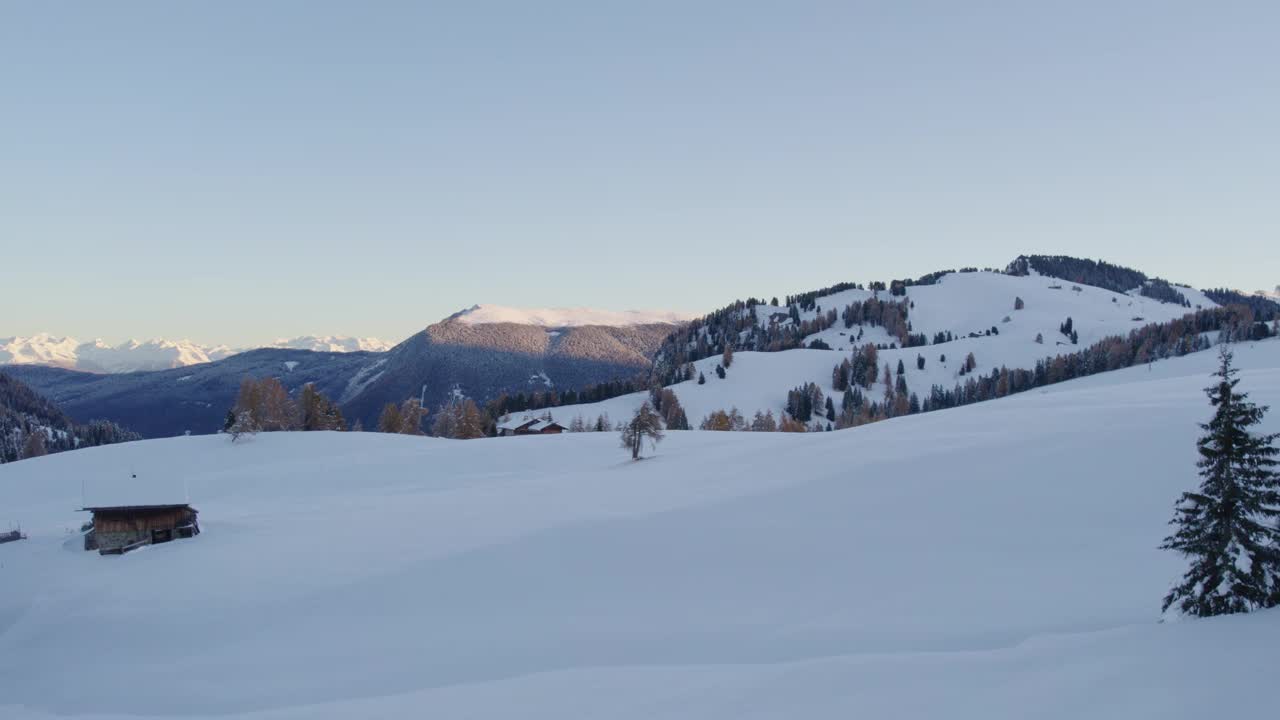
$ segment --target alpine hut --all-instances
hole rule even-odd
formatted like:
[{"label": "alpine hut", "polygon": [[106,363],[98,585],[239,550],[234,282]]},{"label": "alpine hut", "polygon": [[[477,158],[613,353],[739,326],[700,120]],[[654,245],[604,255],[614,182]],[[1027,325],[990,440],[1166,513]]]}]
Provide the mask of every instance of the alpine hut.
[{"label": "alpine hut", "polygon": [[142,546],[167,542],[180,538],[189,538],[199,534],[198,511],[186,500],[184,491],[179,497],[170,483],[139,483],[137,475],[133,473],[128,482],[103,484],[94,495],[93,502],[87,502],[81,510],[91,513],[92,519],[84,538],[84,550],[97,550],[104,555],[125,553]]}]

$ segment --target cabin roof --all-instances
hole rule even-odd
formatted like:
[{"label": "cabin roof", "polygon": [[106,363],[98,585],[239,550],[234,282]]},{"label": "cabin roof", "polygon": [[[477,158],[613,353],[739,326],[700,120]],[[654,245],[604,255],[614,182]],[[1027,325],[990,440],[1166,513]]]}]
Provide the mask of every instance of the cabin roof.
[{"label": "cabin roof", "polygon": [[534,423],[541,422],[536,418],[524,417],[518,420],[510,420],[496,425],[500,429],[512,430],[524,428],[533,425]]},{"label": "cabin roof", "polygon": [[81,504],[84,509],[168,507],[184,506],[190,503],[182,477],[184,473],[180,468],[144,468],[139,470],[124,470],[108,469],[101,474],[94,474],[83,478]]},{"label": "cabin roof", "polygon": [[148,511],[155,510],[189,509],[194,510],[188,503],[178,503],[176,504],[127,505],[95,506],[89,506],[81,508],[81,511],[94,512],[103,512],[107,511],[118,512]]}]

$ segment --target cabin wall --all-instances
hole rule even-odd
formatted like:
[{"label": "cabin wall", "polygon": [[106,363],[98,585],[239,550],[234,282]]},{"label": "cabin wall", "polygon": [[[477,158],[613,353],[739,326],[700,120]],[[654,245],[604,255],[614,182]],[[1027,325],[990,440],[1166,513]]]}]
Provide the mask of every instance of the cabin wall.
[{"label": "cabin wall", "polygon": [[156,529],[171,529],[188,522],[190,511],[179,508],[169,510],[127,513],[98,512],[94,514],[94,528],[100,532],[141,532]]},{"label": "cabin wall", "polygon": [[143,512],[98,512],[94,514],[93,540],[86,539],[86,549],[98,549],[102,551],[117,549],[139,542],[151,543],[154,531],[169,531],[169,539],[175,539],[179,536],[175,528],[195,523],[196,514],[191,510],[182,507],[168,510]]}]

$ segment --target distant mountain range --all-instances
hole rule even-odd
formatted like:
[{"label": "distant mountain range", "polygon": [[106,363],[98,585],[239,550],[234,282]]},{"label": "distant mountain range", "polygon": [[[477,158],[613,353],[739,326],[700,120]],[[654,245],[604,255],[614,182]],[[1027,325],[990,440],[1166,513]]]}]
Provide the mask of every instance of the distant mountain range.
[{"label": "distant mountain range", "polygon": [[[217,361],[251,348],[232,348],[226,345],[202,345],[186,340],[153,339],[145,341],[131,340],[115,345],[98,340],[82,342],[73,338],[41,333],[33,336],[0,338],[0,364],[49,366],[95,373],[118,373],[163,370]],[[372,338],[302,336],[297,338],[277,340],[267,347],[310,350],[327,352],[384,351],[392,347],[392,343]]]},{"label": "distant mountain range", "polygon": [[310,382],[341,405],[346,418],[371,428],[384,404],[420,397],[431,411],[455,397],[465,396],[482,403],[502,393],[573,389],[648,373],[655,351],[689,314],[649,311],[607,311],[584,308],[524,309],[478,304],[431,325],[391,348],[378,341],[337,338],[301,338],[277,343],[278,347],[225,352],[219,358],[184,347],[154,359],[150,367],[133,366],[134,372],[122,372],[123,365],[86,361],[97,356],[93,350],[83,355],[74,352],[87,345],[40,335],[44,342],[22,344],[18,362],[0,355],[2,369],[54,401],[73,418],[110,418],[151,438],[219,430],[243,378],[277,376],[291,392]]}]

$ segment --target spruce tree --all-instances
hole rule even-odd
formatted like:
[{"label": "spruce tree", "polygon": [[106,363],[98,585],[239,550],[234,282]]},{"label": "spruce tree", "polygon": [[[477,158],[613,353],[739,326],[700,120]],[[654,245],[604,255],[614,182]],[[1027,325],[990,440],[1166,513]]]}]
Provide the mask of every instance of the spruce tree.
[{"label": "spruce tree", "polygon": [[1171,524],[1178,528],[1161,546],[1191,558],[1191,566],[1180,581],[1164,598],[1162,611],[1174,606],[1187,615],[1208,616],[1244,612],[1280,604],[1280,531],[1276,524],[1280,516],[1280,476],[1275,472],[1279,450],[1273,444],[1280,434],[1252,435],[1248,429],[1260,422],[1266,409],[1247,401],[1247,393],[1237,392],[1232,353],[1224,347],[1221,352],[1217,383],[1205,390],[1215,411],[1209,423],[1200,425],[1206,434],[1198,440],[1200,487],[1196,492],[1183,492]]}]

